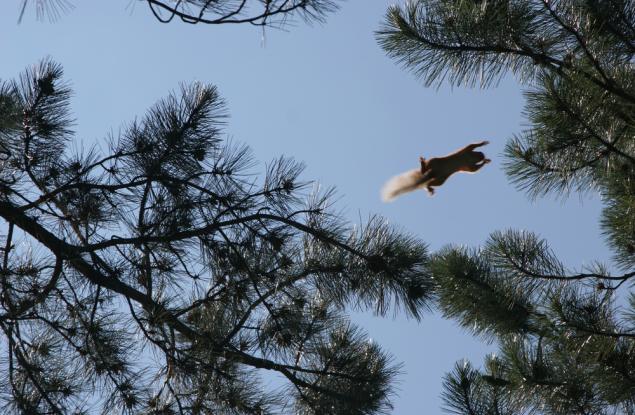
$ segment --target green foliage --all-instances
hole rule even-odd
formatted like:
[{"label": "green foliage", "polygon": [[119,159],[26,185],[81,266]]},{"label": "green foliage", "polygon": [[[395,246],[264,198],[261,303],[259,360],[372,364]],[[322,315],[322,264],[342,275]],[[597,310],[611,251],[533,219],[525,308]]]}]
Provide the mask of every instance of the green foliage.
[{"label": "green foliage", "polygon": [[487,358],[485,372],[476,371],[469,363],[459,363],[444,382],[444,401],[449,412],[460,414],[522,413],[550,413],[557,414],[630,412],[633,408],[635,361],[632,351],[635,347],[631,310],[621,314],[616,306],[613,291],[578,282],[589,280],[609,286],[612,277],[596,272],[574,274],[564,268],[544,241],[529,233],[510,231],[494,233],[481,250],[470,252],[463,248],[448,247],[433,256],[430,269],[437,286],[439,308],[446,317],[457,319],[462,326],[490,340],[495,339],[500,347],[500,356]]},{"label": "green foliage", "polygon": [[506,275],[490,266],[486,257],[479,252],[470,252],[462,248],[447,247],[435,255],[431,264],[431,272],[435,280],[439,308],[445,317],[457,319],[463,327],[487,338],[502,334],[527,332],[531,324],[530,318],[533,306],[529,294]]},{"label": "green foliage", "polygon": [[[427,248],[420,241],[391,227],[377,217],[355,228],[332,211],[333,192],[311,192],[311,183],[301,181],[302,165],[284,157],[271,161],[262,177],[256,176],[249,148],[222,140],[222,127],[228,115],[216,87],[201,84],[185,85],[152,107],[146,116],[125,126],[118,136],[110,137],[106,155],[93,148],[80,154],[69,151],[74,139],[68,107],[70,91],[63,83],[61,66],[46,60],[26,71],[19,81],[0,83],[0,133],[3,157],[0,161],[0,215],[3,219],[0,270],[0,354],[0,397],[3,413],[175,413],[254,414],[294,413],[313,414],[375,414],[388,412],[398,365],[347,318],[350,306],[382,315],[400,310],[417,319],[431,305],[433,284],[429,277]],[[262,381],[262,371],[276,372],[285,386],[275,388]]]},{"label": "green foliage", "polygon": [[402,6],[391,6],[377,38],[387,54],[411,71],[427,85],[439,84],[494,86],[505,74],[513,74],[525,89],[528,129],[511,138],[505,148],[505,168],[511,182],[533,198],[549,195],[566,197],[573,193],[599,193],[605,203],[600,223],[617,265],[625,273],[616,275],[604,265],[594,263],[578,271],[568,270],[546,244],[531,232],[494,232],[480,251],[448,246],[431,257],[431,272],[435,280],[438,307],[447,317],[457,319],[462,326],[499,344],[501,356],[488,359],[482,373],[467,363],[458,365],[446,378],[444,397],[447,411],[459,414],[535,413],[556,414],[592,414],[635,413],[634,365],[635,335],[633,293],[619,291],[625,287],[632,288],[635,241],[633,170],[635,163],[635,74],[632,63],[635,52],[635,3],[627,0],[483,0],[413,0]]},{"label": "green foliage", "polygon": [[511,415],[517,413],[515,404],[508,392],[510,382],[503,378],[506,374],[500,360],[493,356],[489,356],[486,361],[487,374],[482,374],[473,368],[470,363],[466,361],[457,363],[451,373],[447,374],[444,380],[444,388],[443,399],[448,412],[455,414],[464,414],[483,415],[488,414]]}]

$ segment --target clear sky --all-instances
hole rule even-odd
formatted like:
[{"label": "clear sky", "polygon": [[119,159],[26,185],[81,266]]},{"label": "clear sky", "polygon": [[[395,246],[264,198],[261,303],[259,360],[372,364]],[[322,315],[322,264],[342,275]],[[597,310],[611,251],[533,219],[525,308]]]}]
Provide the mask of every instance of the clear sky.
[{"label": "clear sky", "polygon": [[[306,25],[300,22],[284,31],[269,29],[264,33],[254,26],[193,26],[176,22],[165,26],[152,19],[144,3],[131,0],[75,2],[76,8],[55,23],[37,22],[32,8],[18,26],[19,1],[5,3],[0,16],[0,78],[9,79],[47,55],[63,65],[75,91],[72,108],[77,119],[77,145],[89,147],[134,118],[182,82],[199,81],[216,84],[227,103],[231,117],[225,130],[228,138],[249,144],[262,164],[283,154],[307,163],[304,179],[315,179],[325,186],[336,186],[340,197],[338,205],[353,222],[377,213],[428,243],[433,250],[450,243],[478,246],[492,231],[510,228],[531,230],[548,239],[557,254],[571,267],[610,258],[598,226],[600,203],[598,195],[562,200],[546,199],[531,202],[509,184],[502,170],[501,152],[507,139],[527,126],[522,114],[523,99],[519,85],[509,78],[493,89],[427,88],[385,56],[373,37],[390,2],[350,0],[324,24]],[[394,403],[394,414],[441,414],[441,378],[458,359],[469,358],[479,367],[484,354],[495,350],[495,345],[487,345],[432,313],[418,323],[402,316],[383,318],[358,313],[353,317],[404,366]],[[383,182],[394,174],[417,166],[418,156],[444,155],[470,142],[484,139],[492,143],[483,149],[493,161],[476,175],[455,175],[431,198],[421,191],[383,205],[378,196]]]}]

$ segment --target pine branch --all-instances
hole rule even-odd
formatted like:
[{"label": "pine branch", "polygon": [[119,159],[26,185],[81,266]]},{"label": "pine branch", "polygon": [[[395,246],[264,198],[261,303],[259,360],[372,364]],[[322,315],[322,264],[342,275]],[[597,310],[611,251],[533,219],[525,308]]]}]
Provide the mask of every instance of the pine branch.
[{"label": "pine branch", "polygon": [[[219,136],[225,109],[215,88],[203,85],[183,86],[179,93],[168,96],[111,141],[111,154],[102,155],[94,149],[84,154],[68,154],[65,149],[73,134],[60,120],[67,120],[66,108],[50,106],[50,102],[63,103],[68,91],[56,88],[60,68],[49,62],[14,86],[15,103],[30,113],[21,129],[11,127],[15,111],[7,111],[0,124],[6,127],[8,157],[22,173],[1,183],[0,215],[10,226],[4,245],[0,323],[24,325],[32,338],[14,338],[16,345],[29,351],[37,344],[55,359],[42,359],[42,370],[53,370],[65,388],[64,410],[81,410],[82,401],[97,399],[102,410],[238,411],[244,413],[287,411],[279,392],[269,397],[268,387],[260,382],[258,371],[271,370],[283,376],[292,392],[295,408],[319,413],[333,406],[338,413],[380,414],[389,410],[393,380],[399,369],[383,350],[367,341],[366,335],[349,323],[346,312],[348,305],[382,314],[402,308],[416,319],[429,307],[433,285],[429,277],[427,247],[411,236],[398,232],[381,219],[373,217],[361,228],[353,228],[331,209],[333,192],[305,194],[306,183],[301,181],[302,165],[281,157],[270,164],[261,181],[249,171],[254,165],[247,147],[223,142]],[[16,255],[13,229],[37,249],[37,255]],[[87,391],[73,384],[74,378],[103,383],[103,390]],[[20,387],[11,368],[6,384],[19,386],[9,393],[9,402],[21,400]],[[38,145],[44,135],[57,146],[57,157],[39,157],[51,149]],[[146,362],[141,352],[147,347],[164,359]],[[35,411],[48,408],[43,397],[27,407]],[[42,120],[58,120],[57,128],[41,130]],[[56,405],[56,391],[47,396]],[[138,335],[142,342],[129,341]]]}]

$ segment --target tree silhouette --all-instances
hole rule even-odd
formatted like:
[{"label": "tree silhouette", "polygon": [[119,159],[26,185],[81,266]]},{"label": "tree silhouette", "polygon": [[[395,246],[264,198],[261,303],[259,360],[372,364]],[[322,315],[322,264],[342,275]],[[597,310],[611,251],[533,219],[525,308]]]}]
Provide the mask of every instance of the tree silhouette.
[{"label": "tree silhouette", "polygon": [[[95,148],[76,152],[69,150],[74,138],[69,106],[70,89],[63,83],[61,66],[47,59],[23,73],[18,80],[0,84],[0,215],[3,219],[0,280],[1,380],[0,393],[5,413],[87,413],[91,412],[255,414],[284,413],[374,414],[388,411],[397,364],[346,317],[350,307],[383,314],[400,308],[416,319],[429,305],[432,283],[427,273],[428,256],[425,245],[373,216],[365,225],[353,227],[332,211],[332,190],[319,192],[300,179],[302,165],[283,157],[269,163],[263,176],[253,174],[254,163],[247,147],[221,139],[226,110],[215,87],[198,84],[185,86],[153,106],[143,119],[127,124],[119,135],[109,137],[105,155]],[[285,386],[276,388],[262,381],[263,371],[277,374]]]},{"label": "tree silhouette", "polygon": [[[162,23],[169,23],[173,21],[179,21],[190,24],[238,24],[245,23],[257,26],[283,27],[294,18],[298,17],[306,22],[323,22],[327,14],[336,10],[341,0],[142,0],[146,5],[156,20]],[[48,16],[49,20],[55,20],[75,6],[68,0],[22,0],[19,17],[20,22],[25,15],[29,3],[33,3],[38,17]]]}]

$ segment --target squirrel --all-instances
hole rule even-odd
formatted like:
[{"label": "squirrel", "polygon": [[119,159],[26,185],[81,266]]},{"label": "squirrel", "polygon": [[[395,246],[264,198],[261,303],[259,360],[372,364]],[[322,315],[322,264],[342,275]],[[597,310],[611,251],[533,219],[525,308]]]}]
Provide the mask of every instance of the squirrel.
[{"label": "squirrel", "polygon": [[434,187],[441,186],[453,173],[460,172],[474,173],[486,164],[492,162],[482,152],[474,151],[476,148],[489,144],[488,140],[476,143],[470,144],[446,156],[431,158],[427,160],[423,157],[419,157],[420,164],[420,168],[411,170],[391,178],[383,187],[381,193],[382,200],[386,202],[392,201],[399,195],[422,188],[426,189],[431,197],[435,192]]}]

